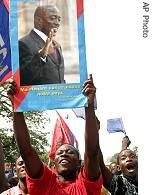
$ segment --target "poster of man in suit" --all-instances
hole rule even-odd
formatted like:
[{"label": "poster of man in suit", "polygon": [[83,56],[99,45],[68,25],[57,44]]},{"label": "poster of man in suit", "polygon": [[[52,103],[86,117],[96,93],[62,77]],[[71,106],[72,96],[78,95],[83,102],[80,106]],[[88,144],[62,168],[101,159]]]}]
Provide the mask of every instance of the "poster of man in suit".
[{"label": "poster of man in suit", "polygon": [[[11,7],[12,28],[11,31],[11,41],[12,55],[17,57],[12,59],[14,77],[20,89],[19,94],[15,99],[15,107],[16,111],[40,110],[48,109],[78,107],[84,106],[86,99],[81,92],[83,83],[87,78],[87,73],[85,49],[84,19],[83,6],[83,0],[70,1],[66,0],[51,0],[47,1],[37,0],[33,0],[22,1],[14,0],[10,1]],[[36,106],[38,102],[40,106]]]}]

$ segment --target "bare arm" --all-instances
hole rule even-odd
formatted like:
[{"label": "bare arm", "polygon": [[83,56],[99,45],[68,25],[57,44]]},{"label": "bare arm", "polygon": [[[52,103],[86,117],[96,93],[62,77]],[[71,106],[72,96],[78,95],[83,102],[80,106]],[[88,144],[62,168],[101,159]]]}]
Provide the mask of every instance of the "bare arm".
[{"label": "bare arm", "polygon": [[[39,177],[41,173],[42,163],[40,160],[38,155],[35,150],[32,146],[30,140],[30,138],[26,123],[25,122],[24,116],[22,112],[13,112],[13,123],[15,136],[16,140],[20,153],[22,157],[25,162],[26,168],[26,170],[28,174],[31,178],[37,178]],[[17,87],[15,82],[12,82],[10,87],[7,93],[13,105],[13,97],[17,92]]]},{"label": "bare arm", "polygon": [[[109,192],[110,190],[110,186],[113,176],[112,172],[107,168],[104,162],[103,155],[101,150],[99,147],[99,162],[100,168],[103,178],[103,185]],[[99,132],[100,129],[100,122],[96,116],[97,120],[97,126]]]},{"label": "bare arm", "polygon": [[113,176],[113,175],[109,169],[108,169],[104,163],[103,156],[101,149],[99,149],[99,153],[100,163],[100,168],[102,173],[103,179],[103,185],[109,192],[110,190],[110,186]]},{"label": "bare arm", "polygon": [[100,173],[99,162],[99,137],[97,127],[97,122],[94,109],[94,99],[96,91],[96,89],[93,83],[92,77],[90,76],[89,80],[85,82],[83,92],[87,95],[88,99],[88,107],[85,108],[86,121],[85,128],[85,148],[84,161],[84,165],[86,173],[89,178],[89,179],[93,181],[97,179]]}]

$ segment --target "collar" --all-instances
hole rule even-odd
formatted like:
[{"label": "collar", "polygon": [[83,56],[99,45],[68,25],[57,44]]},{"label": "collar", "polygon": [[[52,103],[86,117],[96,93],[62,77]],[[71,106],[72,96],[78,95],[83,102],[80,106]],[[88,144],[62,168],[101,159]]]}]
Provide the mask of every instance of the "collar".
[{"label": "collar", "polygon": [[125,175],[122,176],[125,177],[130,183],[136,185],[134,186],[138,186],[138,182],[137,181],[135,178],[131,178]]},{"label": "collar", "polygon": [[19,183],[17,184],[18,190],[18,194],[21,195],[28,195],[30,194],[25,194],[21,188],[20,189],[20,184]]},{"label": "collar", "polygon": [[44,41],[45,43],[47,39],[47,37],[44,33],[39,30],[35,28],[33,29]]}]

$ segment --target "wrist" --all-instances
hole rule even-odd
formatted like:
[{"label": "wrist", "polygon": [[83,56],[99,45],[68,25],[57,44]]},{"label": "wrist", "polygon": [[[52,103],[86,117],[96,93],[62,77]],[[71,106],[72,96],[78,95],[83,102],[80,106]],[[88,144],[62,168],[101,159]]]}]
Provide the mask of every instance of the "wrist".
[{"label": "wrist", "polygon": [[40,50],[39,52],[40,58],[41,56],[44,60],[48,55],[48,51],[46,51]]}]

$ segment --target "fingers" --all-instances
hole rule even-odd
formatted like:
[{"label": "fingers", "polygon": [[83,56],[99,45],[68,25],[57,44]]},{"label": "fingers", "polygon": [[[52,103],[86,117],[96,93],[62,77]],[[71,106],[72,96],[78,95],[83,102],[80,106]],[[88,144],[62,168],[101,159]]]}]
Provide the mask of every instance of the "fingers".
[{"label": "fingers", "polygon": [[91,94],[95,94],[96,93],[96,89],[95,86],[89,83],[88,85],[87,83],[83,89],[83,93],[86,95]]},{"label": "fingers", "polygon": [[89,74],[89,78],[93,83],[93,79],[92,74]]},{"label": "fingers", "polygon": [[53,38],[52,32],[50,30],[48,37],[49,41],[52,41],[52,36]]},{"label": "fingers", "polygon": [[89,79],[84,82],[83,87],[83,93],[87,94],[86,95],[90,93],[94,94],[96,91],[96,87],[94,85],[92,75],[91,73],[89,76]]},{"label": "fingers", "polygon": [[51,29],[52,37],[55,36],[58,29],[57,28],[53,28]]},{"label": "fingers", "polygon": [[7,89],[7,94],[10,96],[12,96],[18,93],[17,85],[15,81],[11,80],[9,82],[8,91]]},{"label": "fingers", "polygon": [[55,35],[56,37],[57,28],[52,28],[49,33],[48,37],[49,41],[52,41],[52,39]]}]

